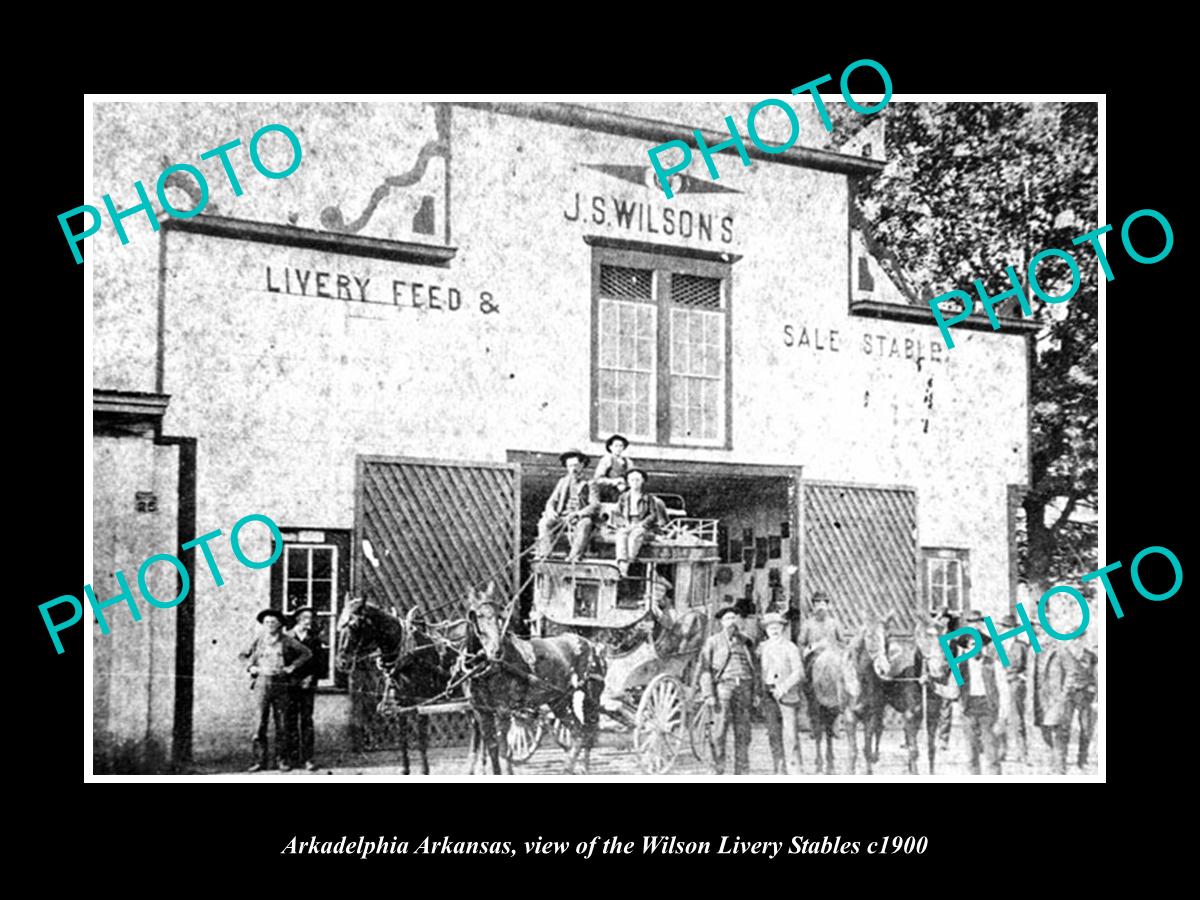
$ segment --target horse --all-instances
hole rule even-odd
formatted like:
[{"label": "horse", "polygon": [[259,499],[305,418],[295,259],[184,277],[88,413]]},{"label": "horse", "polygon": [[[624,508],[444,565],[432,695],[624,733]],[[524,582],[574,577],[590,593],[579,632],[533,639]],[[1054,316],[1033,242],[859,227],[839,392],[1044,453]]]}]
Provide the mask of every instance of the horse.
[{"label": "horse", "polygon": [[937,740],[937,725],[942,710],[944,685],[949,675],[949,668],[936,644],[929,644],[918,628],[911,642],[898,640],[886,631],[889,617],[882,620],[871,618],[856,635],[862,696],[860,715],[866,726],[867,740],[863,743],[868,775],[872,765],[878,761],[885,708],[890,706],[902,715],[909,774],[918,774],[919,744],[918,736],[924,719],[930,775],[935,771]]},{"label": "horse", "polygon": [[425,715],[398,711],[434,697],[444,691],[449,681],[449,673],[438,648],[425,632],[419,610],[411,610],[404,623],[360,597],[346,603],[338,623],[338,649],[336,664],[339,671],[349,672],[366,659],[374,657],[386,681],[377,710],[381,714],[399,715],[399,733],[404,774],[410,774],[408,734],[410,721],[416,719],[422,774],[429,775],[428,752],[428,722]]},{"label": "horse", "polygon": [[[853,659],[845,649],[832,645],[820,651],[812,660],[810,674],[804,685],[813,736],[816,744],[816,759],[817,773],[834,774],[833,740],[835,722],[840,714],[843,718],[850,747],[850,773],[854,774],[857,755],[856,727],[859,717],[859,677]],[[825,754],[822,753],[822,737],[825,741]]]},{"label": "horse", "polygon": [[585,774],[590,766],[590,752],[598,730],[600,710],[599,699],[604,680],[605,664],[602,653],[590,642],[575,634],[523,640],[508,632],[507,622],[501,622],[493,583],[483,592],[469,591],[468,617],[471,639],[463,664],[467,680],[467,695],[475,713],[480,735],[491,761],[494,774],[501,775],[500,757],[503,753],[507,774],[513,774],[512,755],[507,736],[513,714],[547,705],[558,720],[568,727],[571,737],[566,760],[566,773],[573,773],[582,751]]}]

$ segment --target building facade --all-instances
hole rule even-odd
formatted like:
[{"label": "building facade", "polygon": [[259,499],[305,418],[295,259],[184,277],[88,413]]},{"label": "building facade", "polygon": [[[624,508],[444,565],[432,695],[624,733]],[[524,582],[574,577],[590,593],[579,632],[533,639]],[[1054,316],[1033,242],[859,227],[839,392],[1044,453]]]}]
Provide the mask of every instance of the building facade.
[{"label": "building facade", "polygon": [[[910,628],[930,606],[1007,612],[1014,592],[1013,496],[1028,479],[1027,325],[1007,320],[999,333],[971,321],[947,352],[930,315],[899,291],[850,213],[855,183],[883,167],[882,122],[836,152],[819,143],[816,116],[797,100],[802,142],[782,155],[718,155],[715,182],[697,158],[668,201],[654,182],[646,150],[739,113],[719,104],[97,104],[94,123],[94,187],[127,209],[166,165],[189,161],[207,175],[208,205],[194,218],[125,218],[126,246],[106,227],[90,241],[94,297],[94,589],[100,599],[119,593],[112,574],[211,530],[221,588],[196,550],[182,553],[193,592],[174,610],[144,608],[143,622],[111,607],[112,634],[94,636],[93,727],[97,763],[142,767],[230,759],[246,752],[255,711],[237,651],[251,638],[259,608],[316,605],[328,639],[344,599],[357,594],[400,612],[418,605],[434,618],[455,615],[469,586],[491,578],[513,590],[563,449],[578,446],[595,460],[613,431],[630,437],[630,455],[651,472],[651,490],[680,495],[690,514],[722,520],[722,593],[801,609],[823,589],[848,625],[878,613]],[[237,564],[228,542],[230,526],[253,512],[279,523],[285,546],[277,564],[258,572]],[[261,178],[244,153],[250,136],[267,123],[288,125],[303,146],[301,166],[284,179]],[[353,699],[331,671],[317,700],[318,731],[329,745],[347,740]],[[246,556],[261,561],[274,552],[268,529],[252,524],[239,535]],[[257,148],[268,170],[286,170],[293,150],[277,132]],[[194,179],[171,177],[164,190],[175,209],[188,210],[201,198]],[[240,136],[243,146],[229,154],[243,191],[235,195],[217,160],[199,155]]]}]

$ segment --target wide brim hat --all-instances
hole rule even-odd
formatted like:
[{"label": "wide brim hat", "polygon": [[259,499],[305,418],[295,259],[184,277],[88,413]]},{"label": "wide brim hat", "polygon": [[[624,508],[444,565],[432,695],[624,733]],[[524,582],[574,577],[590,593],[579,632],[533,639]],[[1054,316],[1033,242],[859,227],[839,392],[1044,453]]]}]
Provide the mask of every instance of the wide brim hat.
[{"label": "wide brim hat", "polygon": [[572,457],[577,457],[581,460],[581,464],[586,467],[589,461],[588,456],[580,450],[575,449],[571,449],[560,454],[559,457],[561,465],[565,466],[568,459]]},{"label": "wide brim hat", "polygon": [[630,442],[623,434],[612,434],[605,443],[605,449],[607,452],[611,452],[611,446],[614,441],[621,440],[628,448]]},{"label": "wide brim hat", "polygon": [[314,608],[310,606],[305,606],[297,609],[292,612],[291,617],[296,621],[302,613],[307,612],[315,614],[316,612]]},{"label": "wide brim hat", "polygon": [[636,472],[642,474],[644,483],[649,481],[649,476],[646,470],[636,466],[631,468],[624,474],[627,481],[632,474]]},{"label": "wide brim hat", "polygon": [[814,607],[819,602],[823,602],[831,605],[831,599],[828,593],[821,591],[817,591],[812,595],[811,602]]},{"label": "wide brim hat", "polygon": [[778,612],[768,612],[762,618],[762,624],[765,626],[773,624],[785,625],[787,622],[787,618],[782,614]]},{"label": "wide brim hat", "polygon": [[1018,622],[1015,616],[1009,613],[1005,618],[1001,620],[999,624],[1003,627],[1017,627]]},{"label": "wide brim hat", "polygon": [[972,610],[967,616],[965,620],[968,623],[977,623],[982,624],[984,617],[982,612],[978,610]]},{"label": "wide brim hat", "polygon": [[729,613],[737,614],[737,610],[735,606],[731,604],[718,608],[714,615],[714,620],[718,621]]},{"label": "wide brim hat", "polygon": [[271,608],[261,610],[257,615],[256,618],[259,623],[261,623],[268,617],[276,617],[280,622],[284,622],[284,616],[279,610]]}]

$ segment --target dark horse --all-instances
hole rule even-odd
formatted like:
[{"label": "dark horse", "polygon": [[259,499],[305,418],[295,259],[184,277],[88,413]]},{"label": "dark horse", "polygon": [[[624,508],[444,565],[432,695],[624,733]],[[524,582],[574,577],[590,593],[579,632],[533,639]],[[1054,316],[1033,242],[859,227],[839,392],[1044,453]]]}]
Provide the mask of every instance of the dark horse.
[{"label": "dark horse", "polygon": [[567,749],[566,772],[572,773],[582,751],[584,772],[590,766],[590,752],[598,729],[605,662],[597,647],[575,633],[525,641],[510,633],[494,595],[494,583],[484,593],[470,593],[468,618],[470,637],[464,661],[468,696],[476,716],[480,736],[491,759],[494,774],[501,774],[500,755],[504,756],[507,774],[513,774],[512,755],[507,737],[513,715],[548,705],[557,720],[568,727],[571,740]]},{"label": "dark horse", "polygon": [[918,634],[908,641],[887,632],[888,618],[872,617],[860,630],[852,644],[861,690],[858,713],[865,730],[863,752],[868,775],[878,760],[885,708],[889,706],[901,714],[907,752],[907,769],[910,775],[918,772],[919,744],[918,735],[924,723],[926,731],[929,772],[934,773],[936,751],[936,727],[943,698],[929,681],[943,675],[935,659],[927,658],[928,648]]},{"label": "dark horse", "polygon": [[411,611],[404,622],[358,597],[346,604],[338,624],[338,650],[336,664],[339,671],[349,672],[368,659],[374,658],[386,682],[377,709],[381,715],[400,715],[399,728],[404,774],[410,774],[408,743],[409,723],[416,718],[422,774],[428,774],[428,718],[411,711],[401,711],[441,694],[449,682],[448,667],[436,645],[426,634],[418,610]]}]

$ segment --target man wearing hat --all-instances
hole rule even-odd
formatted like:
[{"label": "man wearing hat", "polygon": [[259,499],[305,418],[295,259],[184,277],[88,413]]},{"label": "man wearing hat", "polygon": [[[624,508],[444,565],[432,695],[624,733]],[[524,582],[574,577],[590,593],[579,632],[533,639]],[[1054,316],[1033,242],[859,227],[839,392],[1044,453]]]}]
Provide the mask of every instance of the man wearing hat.
[{"label": "man wearing hat", "polygon": [[630,468],[626,474],[628,490],[617,500],[615,545],[616,559],[622,578],[627,574],[630,562],[636,559],[646,539],[660,532],[667,522],[666,506],[660,499],[644,492],[646,473],[638,468]]},{"label": "man wearing hat", "polygon": [[548,500],[538,526],[538,559],[545,559],[550,555],[556,538],[564,528],[571,529],[571,548],[568,558],[568,562],[576,562],[587,548],[594,525],[594,518],[599,512],[599,497],[593,485],[585,478],[583,473],[588,461],[586,456],[578,450],[569,450],[560,455],[560,461],[568,472],[557,483]]},{"label": "man wearing hat", "polygon": [[[968,721],[968,732],[971,774],[981,774],[980,760],[981,752],[986,760],[990,774],[1002,774],[999,750],[999,742],[1008,721],[1010,704],[1007,684],[1002,667],[992,645],[990,637],[984,632],[983,613],[974,609],[967,618],[967,624],[982,635],[982,645],[980,652],[969,658],[962,670],[964,683],[961,689],[965,715]],[[973,647],[975,637],[967,636]]]},{"label": "man wearing hat", "polygon": [[[1005,650],[1010,664],[1004,669],[1011,701],[1012,722],[1019,740],[1019,755],[1016,760],[1023,764],[1027,762],[1027,738],[1025,718],[1025,704],[1027,692],[1028,661],[1031,650],[1023,631],[1005,644]],[[1003,630],[1011,630],[1018,627],[1018,622],[1014,614],[1009,612],[1000,624]],[[1008,757],[1008,737],[1007,729],[1000,739],[1000,758],[1005,761]]]},{"label": "man wearing hat", "polygon": [[804,665],[806,682],[811,683],[811,670],[814,659],[824,649],[838,646],[843,643],[843,636],[836,619],[832,614],[830,598],[825,592],[819,591],[812,595],[812,615],[803,621],[798,642]]},{"label": "man wearing hat", "polygon": [[799,684],[804,679],[804,670],[799,650],[785,633],[787,619],[782,613],[772,611],[762,618],[768,637],[759,647],[764,699],[764,711],[775,774],[801,774],[799,734],[797,728],[797,715],[800,698]]},{"label": "man wearing hat", "polygon": [[297,668],[307,663],[312,658],[312,651],[302,643],[283,631],[283,616],[277,609],[264,609],[256,617],[263,630],[239,656],[247,662],[247,670],[251,676],[251,689],[258,691],[259,724],[253,740],[260,759],[248,769],[255,772],[269,767],[268,727],[270,719],[274,718],[276,742],[284,745],[277,749],[278,766],[281,771],[288,771],[293,754],[289,739],[287,724],[290,703],[291,677]]},{"label": "man wearing hat", "polygon": [[637,468],[633,461],[624,455],[628,447],[628,441],[623,435],[613,434],[605,444],[606,453],[600,458],[593,476],[593,482],[599,486],[600,498],[601,502],[613,502],[618,500],[620,494],[626,490],[629,471]]},{"label": "man wearing hat", "polygon": [[294,672],[288,718],[288,743],[299,755],[292,760],[295,766],[302,766],[308,771],[315,771],[314,756],[314,734],[313,715],[317,682],[323,675],[327,666],[325,650],[321,637],[314,627],[315,611],[310,607],[304,607],[295,611],[294,616],[295,625],[289,635],[310,649],[311,657],[308,661],[297,666]]},{"label": "man wearing hat", "polygon": [[731,725],[734,731],[735,763],[734,775],[749,774],[749,751],[751,736],[751,708],[757,704],[757,675],[754,655],[748,642],[738,629],[735,609],[731,604],[718,610],[715,617],[721,629],[708,638],[701,650],[698,661],[701,693],[714,715],[711,734],[714,769],[717,774],[724,774],[726,757],[726,738]]}]

